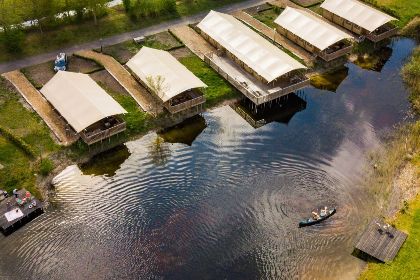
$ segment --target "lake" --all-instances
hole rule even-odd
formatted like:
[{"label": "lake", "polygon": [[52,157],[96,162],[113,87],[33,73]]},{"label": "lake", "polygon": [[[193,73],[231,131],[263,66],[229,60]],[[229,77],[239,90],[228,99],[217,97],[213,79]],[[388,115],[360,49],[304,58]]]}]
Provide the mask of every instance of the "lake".
[{"label": "lake", "polygon": [[[270,117],[258,116],[265,121],[254,127],[230,106],[220,107],[209,111],[185,125],[161,135],[150,133],[140,139],[125,144],[83,166],[70,166],[54,179],[56,189],[46,213],[8,237],[0,236],[0,279],[285,279],[355,279],[365,263],[351,255],[355,241],[365,226],[379,212],[379,205],[363,181],[364,170],[368,153],[381,145],[385,136],[398,124],[407,120],[409,108],[406,91],[398,71],[416,45],[412,40],[396,38],[389,44],[392,53],[379,69],[365,70],[352,63],[346,63],[347,71],[340,70],[340,83],[333,87],[335,92],[311,87],[295,95]],[[325,205],[337,206],[337,213],[325,222],[311,227],[298,228],[297,223],[315,208]]]}]

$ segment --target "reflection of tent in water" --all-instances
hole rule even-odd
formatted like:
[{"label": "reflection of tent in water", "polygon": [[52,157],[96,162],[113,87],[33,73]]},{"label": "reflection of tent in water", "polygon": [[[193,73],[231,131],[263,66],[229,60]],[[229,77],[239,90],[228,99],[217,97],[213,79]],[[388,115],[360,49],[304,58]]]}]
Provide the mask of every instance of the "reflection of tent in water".
[{"label": "reflection of tent in water", "polygon": [[158,133],[160,137],[162,137],[166,142],[173,143],[183,143],[187,145],[191,146],[193,142],[201,133],[207,126],[205,119],[201,115],[197,115],[197,116],[190,118],[179,124],[173,127],[164,130]]},{"label": "reflection of tent in water", "polygon": [[311,85],[319,89],[335,92],[341,83],[345,80],[348,75],[348,67],[347,67],[343,65],[343,66],[338,69],[317,75],[311,77]]},{"label": "reflection of tent in water", "polygon": [[354,62],[358,66],[363,69],[379,72],[381,72],[381,71],[383,67],[390,58],[392,55],[392,48],[386,47],[382,47],[380,48],[374,49],[374,51],[367,53],[363,54],[359,54]]},{"label": "reflection of tent in water", "polygon": [[114,176],[116,172],[125,161],[130,155],[128,148],[124,145],[120,145],[112,149],[94,156],[92,159],[85,163],[80,165],[81,172],[86,175],[93,175],[97,176],[101,175],[110,176]]},{"label": "reflection of tent in water", "polygon": [[249,100],[245,99],[231,106],[234,110],[246,120],[249,124],[255,128],[261,127],[268,123],[275,122],[283,123],[287,125],[296,113],[302,111],[306,108],[307,102],[299,96],[293,93],[278,99],[278,101],[270,106],[263,107],[259,108],[257,112],[252,109],[252,105]]}]

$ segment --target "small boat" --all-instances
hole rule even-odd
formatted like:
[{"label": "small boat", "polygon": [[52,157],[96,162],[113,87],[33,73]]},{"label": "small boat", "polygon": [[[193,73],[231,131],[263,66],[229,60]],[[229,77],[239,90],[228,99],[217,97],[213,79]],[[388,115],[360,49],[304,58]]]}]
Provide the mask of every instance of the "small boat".
[{"label": "small boat", "polygon": [[336,208],[332,208],[327,210],[327,214],[323,216],[322,216],[318,219],[308,218],[299,222],[299,227],[303,227],[313,225],[321,222],[325,220],[336,213]]}]

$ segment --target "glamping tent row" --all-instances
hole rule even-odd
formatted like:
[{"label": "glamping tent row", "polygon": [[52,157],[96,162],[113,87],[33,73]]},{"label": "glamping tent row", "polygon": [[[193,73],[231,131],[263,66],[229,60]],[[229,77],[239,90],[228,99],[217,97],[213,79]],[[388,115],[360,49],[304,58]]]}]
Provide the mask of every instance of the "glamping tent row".
[{"label": "glamping tent row", "polygon": [[302,47],[308,51],[316,55],[326,61],[330,61],[345,55],[351,52],[352,46],[350,40],[352,37],[346,33],[329,24],[318,17],[303,10],[287,7],[274,22],[277,24],[277,31],[284,36]]},{"label": "glamping tent row", "polygon": [[241,84],[240,89],[247,88],[249,89],[240,91],[256,105],[261,105],[302,88],[309,84],[309,80],[303,73],[306,67],[269,42],[264,38],[235,18],[233,16],[213,11],[211,11],[197,26],[202,36],[217,49],[218,57],[225,56],[225,55],[237,65],[257,79],[264,86],[271,88],[265,91],[261,85],[258,90],[251,90],[249,85],[241,85],[246,83],[244,79],[240,80],[240,77],[232,77],[229,81],[237,82]]},{"label": "glamping tent row", "polygon": [[[84,142],[90,145],[122,132],[126,129],[126,124],[121,117],[126,111],[93,80],[89,75],[62,71],[58,71],[56,75],[40,90],[43,95],[55,109],[66,121],[68,125],[68,133],[76,133],[82,138]],[[143,47],[127,64],[133,73],[146,88],[158,99],[171,115],[183,120],[202,112],[206,97],[197,89],[208,87],[169,53],[164,51]]]},{"label": "glamping tent row", "polygon": [[[89,75],[62,71],[58,71],[52,79],[41,88],[41,93],[66,121],[69,126],[66,130],[70,133],[77,133],[89,145],[108,138],[125,130],[126,126],[125,122],[121,119],[121,115],[127,113],[121,106],[98,85]],[[70,131],[70,126],[74,131]]]},{"label": "glamping tent row", "polygon": [[359,35],[367,38],[373,42],[378,42],[386,38],[389,38],[397,33],[397,28],[390,23],[392,21],[397,19],[356,0],[326,0],[320,5],[323,17]]}]

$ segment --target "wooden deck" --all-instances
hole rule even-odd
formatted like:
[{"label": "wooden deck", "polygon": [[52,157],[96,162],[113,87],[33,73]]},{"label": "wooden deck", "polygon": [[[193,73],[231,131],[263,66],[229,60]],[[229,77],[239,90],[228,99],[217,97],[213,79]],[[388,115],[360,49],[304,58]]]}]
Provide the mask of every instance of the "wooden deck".
[{"label": "wooden deck", "polygon": [[[0,231],[2,231],[4,235],[10,234],[16,230],[36,217],[43,213],[43,204],[38,199],[34,198],[30,201],[36,202],[36,206],[29,209],[29,202],[22,206],[18,206],[15,201],[15,197],[13,195],[0,202]],[[23,212],[23,216],[10,222],[6,218],[4,214],[11,210],[17,209],[18,208]],[[26,190],[22,190],[18,192],[20,193],[19,197],[24,197]],[[10,209],[7,208],[7,202],[11,203],[10,204]]]},{"label": "wooden deck", "polygon": [[379,230],[379,226],[374,222],[378,222],[382,225],[385,224],[381,221],[375,221],[375,220],[370,223],[365,231],[360,238],[355,247],[359,250],[383,262],[388,262],[393,260],[397,254],[407,237],[406,233],[399,231],[392,227],[388,228],[388,233],[384,230]]}]

